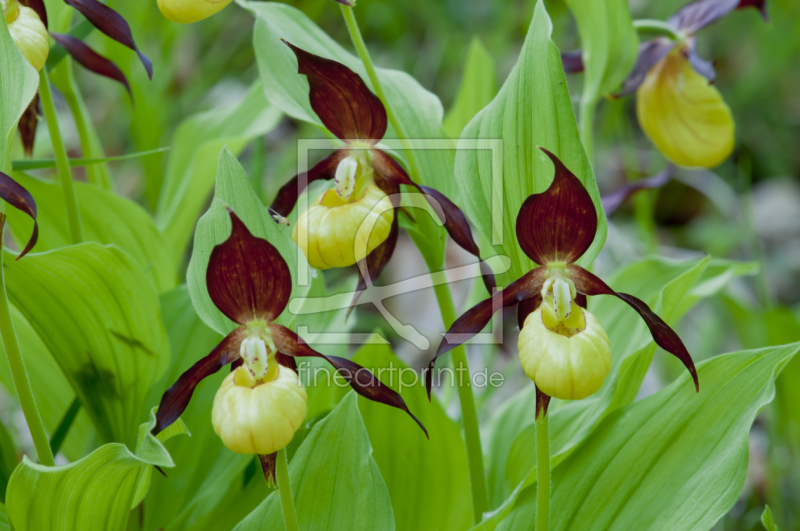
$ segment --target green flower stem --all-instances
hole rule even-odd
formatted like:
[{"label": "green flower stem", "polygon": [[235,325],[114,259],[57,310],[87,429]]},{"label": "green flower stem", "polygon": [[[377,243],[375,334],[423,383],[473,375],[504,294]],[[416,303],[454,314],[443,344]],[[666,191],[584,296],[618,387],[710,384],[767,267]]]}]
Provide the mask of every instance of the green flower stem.
[{"label": "green flower stem", "polygon": [[80,216],[68,159],[59,128],[46,67],[40,71],[39,92],[45,117],[53,146],[57,171],[64,195],[65,204],[71,244],[77,244],[83,242],[83,235]]},{"label": "green flower stem", "polygon": [[[40,463],[47,466],[54,466],[54,460],[45,428],[37,407],[11,317],[7,293],[5,289],[3,259],[5,255],[0,244],[0,287],[2,291],[2,300],[0,300],[0,331],[17,396],[19,401],[36,449]],[[0,224],[0,243],[2,240],[2,228],[6,216],[2,214],[2,220]]]},{"label": "green flower stem", "polygon": [[288,463],[288,459],[285,448],[278,452],[276,460],[276,472],[277,482],[286,531],[299,531],[296,510],[294,504],[289,476]]},{"label": "green flower stem", "polygon": [[660,35],[669,37],[674,40],[682,40],[684,36],[679,33],[674,27],[665,21],[650,19],[633,20],[633,25],[638,31],[643,32],[654,33]]},{"label": "green flower stem", "polygon": [[549,521],[551,486],[550,436],[549,433],[549,417],[544,415],[536,423],[537,478],[537,494],[536,531],[548,531]]},{"label": "green flower stem", "polygon": [[[472,387],[471,374],[469,370],[466,349],[462,346],[458,346],[451,351],[456,377],[465,435],[473,503],[474,520],[477,525],[482,519],[483,515],[488,509],[488,494],[486,485],[478,419]],[[434,288],[446,330],[449,329],[457,317],[449,283],[437,283]]]}]

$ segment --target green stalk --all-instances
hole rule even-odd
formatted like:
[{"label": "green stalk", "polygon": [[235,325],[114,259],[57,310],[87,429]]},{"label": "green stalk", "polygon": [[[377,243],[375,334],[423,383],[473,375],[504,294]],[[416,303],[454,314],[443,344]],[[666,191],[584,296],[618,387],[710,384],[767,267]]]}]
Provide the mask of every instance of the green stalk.
[{"label": "green stalk", "polygon": [[289,476],[288,463],[288,459],[285,448],[279,451],[276,460],[276,475],[282,509],[286,531],[299,531],[296,512],[293,500]]},{"label": "green stalk", "polygon": [[0,333],[5,349],[16,393],[37,452],[40,463],[47,466],[54,466],[54,460],[45,428],[37,407],[11,317],[7,293],[5,289],[3,259],[5,254],[2,250],[2,232],[5,221],[5,214],[0,214],[0,286],[2,290],[2,300],[0,300]]},{"label": "green stalk", "polygon": [[650,19],[633,20],[633,25],[638,31],[652,33],[668,37],[674,40],[681,40],[685,37],[679,33],[674,27],[665,21]]},{"label": "green stalk", "polygon": [[[457,375],[466,374],[466,378],[458,377],[458,389],[464,427],[473,501],[474,521],[478,524],[482,519],[483,515],[488,509],[488,497],[484,470],[477,412],[471,385],[471,378],[464,346],[459,346],[451,352]],[[407,140],[407,136],[388,100],[366,46],[351,7],[340,5],[346,25],[353,43],[371,81],[373,88],[385,107],[388,119],[403,147],[408,163],[412,179],[417,181],[421,173],[416,157]],[[449,284],[443,283],[435,286],[435,291],[446,330],[452,325],[457,316]],[[421,246],[420,250],[423,254],[429,269],[432,273],[438,270],[425,246]]]},{"label": "green stalk", "polygon": [[551,471],[549,431],[549,417],[545,415],[536,423],[537,476],[537,494],[536,531],[548,531],[549,521],[551,486]]},{"label": "green stalk", "polygon": [[53,146],[57,172],[63,191],[71,244],[77,244],[83,242],[83,235],[79,210],[69,163],[59,128],[48,77],[47,69],[43,68],[40,72],[39,92],[45,117]]}]

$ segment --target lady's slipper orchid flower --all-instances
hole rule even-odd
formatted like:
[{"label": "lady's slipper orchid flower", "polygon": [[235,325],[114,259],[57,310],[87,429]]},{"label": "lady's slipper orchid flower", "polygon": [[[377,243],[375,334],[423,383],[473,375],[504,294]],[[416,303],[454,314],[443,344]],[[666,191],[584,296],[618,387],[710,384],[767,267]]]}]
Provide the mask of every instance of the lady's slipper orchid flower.
[{"label": "lady's slipper orchid flower", "polygon": [[[545,192],[529,196],[523,204],[517,218],[516,231],[519,244],[529,258],[540,265],[492,296],[476,305],[457,319],[445,336],[437,352],[438,356],[467,341],[484,328],[495,312],[502,308],[519,304],[518,317],[521,329],[519,340],[520,361],[527,375],[535,382],[537,389],[537,416],[540,409],[546,410],[551,396],[566,399],[581,399],[599,390],[611,367],[611,352],[607,335],[595,317],[586,310],[586,296],[612,295],[627,303],[642,317],[658,345],[681,360],[691,374],[698,392],[699,384],[692,359],[678,335],[642,301],[631,295],[614,291],[599,278],[575,263],[590,246],[596,234],[598,217],[591,198],[580,180],[565,167],[555,155],[543,149],[555,166],[555,179]],[[430,395],[435,356],[427,371],[427,387]]]},{"label": "lady's slipper orchid flower", "polygon": [[229,209],[232,228],[230,237],[212,250],[207,270],[207,288],[212,301],[220,311],[239,326],[227,335],[211,353],[188,369],[163,395],[157,413],[153,434],[159,433],[179,418],[187,406],[194,390],[201,380],[217,372],[225,365],[232,364],[233,371],[223,382],[215,398],[212,414],[212,422],[217,433],[228,448],[235,452],[269,456],[287,445],[305,418],[307,397],[296,371],[295,357],[316,357],[325,359],[344,377],[356,392],[369,399],[406,411],[425,432],[424,426],[411,414],[400,395],[384,385],[368,370],[344,358],[323,355],[312,349],[293,331],[274,322],[284,310],[291,294],[292,284],[289,268],[275,247],[266,240],[253,236],[242,221]]},{"label": "lady's slipper orchid flower", "polygon": [[[399,185],[412,186],[424,195],[432,205],[442,207],[444,225],[451,237],[463,248],[480,259],[479,250],[473,239],[465,216],[457,206],[435,189],[416,184],[393,158],[376,146],[387,130],[387,113],[381,101],[352,70],[337,62],[311,54],[286,42],[297,57],[299,73],[307,76],[310,88],[310,104],[326,128],[345,144],[304,174],[297,175],[281,188],[271,207],[279,218],[287,216],[293,209],[301,192],[308,183],[321,179],[334,179],[335,185],[317,198],[307,210],[299,215],[292,236],[305,254],[311,266],[320,269],[358,264],[361,276],[356,292],[361,293],[371,281],[377,278],[392,255],[397,241],[398,221],[395,211],[399,208]],[[484,283],[490,292],[495,283],[486,263],[481,262]]]},{"label": "lady's slipper orchid flower", "polygon": [[30,7],[19,4],[18,0],[0,0],[5,18],[12,40],[28,62],[38,71],[44,66],[49,52],[49,42],[47,29],[37,13]]}]

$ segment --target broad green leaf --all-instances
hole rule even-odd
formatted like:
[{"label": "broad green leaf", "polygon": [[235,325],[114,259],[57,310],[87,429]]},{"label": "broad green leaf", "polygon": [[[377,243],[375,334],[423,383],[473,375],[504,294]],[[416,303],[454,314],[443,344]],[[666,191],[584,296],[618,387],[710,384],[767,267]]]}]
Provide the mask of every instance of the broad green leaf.
[{"label": "broad green leaf", "polygon": [[[329,36],[301,11],[291,6],[275,2],[252,2],[240,0],[240,5],[252,11],[256,18],[253,44],[265,93],[268,100],[292,117],[322,126],[321,122],[310,106],[308,83],[306,77],[297,73],[297,65],[294,55],[279,39],[284,39],[308,52],[338,61],[354,71],[371,87],[371,83],[359,58],[346,50]],[[442,127],[443,109],[438,97],[426,90],[406,72],[379,68],[377,72],[389,102],[409,139],[448,139]],[[414,151],[423,175],[414,176],[418,183],[434,187],[458,204],[458,189],[452,178],[453,149],[428,149]],[[385,138],[398,138],[390,125]]]},{"label": "broad green leaf", "polygon": [[37,91],[39,77],[36,71],[21,54],[11,38],[5,18],[0,23],[0,71],[2,75],[0,79],[0,171],[7,173],[11,171],[9,153],[18,121]]},{"label": "broad green leaf", "polygon": [[762,514],[761,519],[762,524],[766,531],[779,531],[779,527],[775,524],[770,507],[766,505]]},{"label": "broad green leaf", "polygon": [[[162,235],[156,228],[152,218],[141,206],[126,198],[88,183],[76,182],[75,186],[83,227],[85,241],[116,245],[129,254],[144,272],[158,292],[169,290],[176,286],[178,267],[173,253]],[[33,251],[40,252],[58,249],[70,245],[70,241],[62,188],[57,182],[42,180],[16,171],[14,178],[34,196],[38,206],[39,238]],[[33,222],[27,215],[15,209],[9,209],[8,216],[11,231],[18,248],[23,248],[31,233]]]},{"label": "broad green leaf", "polygon": [[[300,529],[344,529],[382,531],[395,529],[392,507],[387,489],[372,453],[369,437],[362,421],[355,392],[349,392],[330,415],[315,425],[290,462],[289,473]],[[264,531],[285,529],[278,492],[274,492],[236,527],[236,531]]]},{"label": "broad green leaf", "polygon": [[[752,423],[761,408],[774,398],[775,380],[782,369],[800,349],[799,343],[729,354],[705,361],[697,367],[702,389],[697,394],[687,372],[663,390],[643,400],[620,409],[608,416],[564,463],[554,471],[550,530],[578,529],[589,531],[612,529],[687,530],[708,529],[733,507],[743,487],[747,471],[749,434]],[[536,511],[536,486],[527,489],[520,504],[497,529],[502,530],[528,529]]]},{"label": "broad green leaf", "polygon": [[10,529],[8,520],[8,516],[6,510],[6,506],[0,502],[0,531],[6,531]]},{"label": "broad green leaf", "polygon": [[176,423],[174,429],[165,431],[156,438],[149,433],[155,423],[152,412],[150,421],[141,425],[142,441],[137,452],[132,452],[122,443],[110,443],[102,446],[81,460],[64,466],[49,467],[34,463],[25,456],[11,477],[7,501],[8,514],[16,531],[32,531],[51,530],[58,531],[87,530],[119,531],[126,530],[131,509],[135,504],[154,465],[165,469],[175,465],[162,443],[167,438],[185,432],[180,422]]},{"label": "broad green leaf", "polygon": [[460,428],[449,418],[436,398],[429,402],[419,373],[406,365],[395,355],[388,344],[371,344],[367,343],[354,355],[353,360],[375,373],[384,384],[400,393],[409,408],[427,428],[430,436],[429,441],[406,413],[360,397],[358,403],[373,449],[373,456],[387,485],[398,531],[461,530],[470,528],[473,518],[467,459]]},{"label": "broad green leaf", "polygon": [[280,111],[265,100],[260,81],[256,82],[240,102],[223,106],[191,116],[179,124],[172,143],[172,149],[156,211],[158,225],[173,249],[175,256],[180,259],[190,240],[192,231],[212,189],[217,169],[216,165],[220,150],[224,145],[235,154],[239,154],[252,139],[266,134],[276,127],[281,117]]},{"label": "broad green leaf", "polygon": [[592,245],[579,263],[587,264],[592,262],[604,244],[607,231],[606,221],[590,162],[582,146],[558,50],[551,38],[552,24],[541,0],[536,5],[533,18],[517,63],[496,98],[464,128],[459,146],[465,146],[468,139],[490,140],[502,138],[502,151],[490,149],[460,149],[456,155],[455,175],[464,191],[462,206],[470,219],[491,242],[499,254],[510,257],[512,263],[510,273],[512,279],[519,278],[534,266],[518,245],[515,230],[517,213],[523,202],[530,194],[543,192],[553,180],[554,170],[552,163],[538,147],[544,147],[555,153],[586,186],[597,208],[599,219],[597,234]]},{"label": "broad green leaf", "polygon": [[85,243],[43,253],[31,254],[22,261],[7,260],[6,270],[9,299],[31,325],[60,366],[93,422],[103,442],[121,442],[132,445],[136,439],[136,428],[146,411],[146,402],[151,387],[165,371],[169,361],[169,344],[160,317],[160,310],[156,293],[136,262],[128,254],[113,246],[104,246],[94,243]]},{"label": "broad green leaf", "polygon": [[[197,223],[191,259],[187,271],[187,283],[194,307],[201,319],[214,330],[225,335],[237,326],[215,307],[209,296],[206,283],[206,271],[210,255],[214,247],[227,239],[231,231],[231,222],[225,207],[231,208],[245,224],[253,235],[267,240],[277,248],[289,267],[293,280],[292,297],[304,297],[310,288],[311,275],[316,273],[309,267],[304,255],[284,231],[284,227],[276,223],[267,209],[253,191],[246,173],[234,155],[228,150],[223,148],[219,155],[215,193],[212,205]],[[298,279],[300,269],[308,271],[308,285],[300,285]],[[291,323],[291,314],[285,310],[278,322],[285,324]]]},{"label": "broad green leaf", "polygon": [[445,130],[453,138],[459,138],[464,128],[480,110],[490,103],[497,93],[498,87],[494,61],[478,37],[473,37],[468,52],[461,83],[453,103],[446,115],[443,122]]}]

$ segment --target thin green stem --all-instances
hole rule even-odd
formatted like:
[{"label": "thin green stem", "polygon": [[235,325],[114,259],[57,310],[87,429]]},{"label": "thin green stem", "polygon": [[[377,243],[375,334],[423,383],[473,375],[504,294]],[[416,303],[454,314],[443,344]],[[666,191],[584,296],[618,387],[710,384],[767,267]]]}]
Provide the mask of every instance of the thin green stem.
[{"label": "thin green stem", "polygon": [[[484,513],[489,509],[479,428],[478,417],[472,388],[472,384],[465,347],[459,346],[451,351],[455,372],[464,428],[473,502],[474,519],[476,524],[481,521]],[[449,283],[437,283],[434,288],[446,330],[449,329],[457,317]]]},{"label": "thin green stem", "polygon": [[69,163],[59,128],[48,77],[47,69],[43,68],[40,72],[39,92],[45,117],[52,142],[56,164],[57,171],[63,192],[71,244],[77,244],[83,242],[83,235],[80,215]]},{"label": "thin green stem", "polygon": [[549,417],[543,415],[541,419],[536,422],[537,477],[537,498],[536,531],[548,531],[549,523],[551,484],[550,438],[549,431]]},{"label": "thin green stem", "polygon": [[633,21],[633,25],[638,31],[652,33],[669,37],[674,40],[681,40],[685,37],[670,24],[664,21],[651,19],[640,19]]},{"label": "thin green stem", "polygon": [[288,463],[288,459],[285,448],[279,451],[276,460],[276,477],[283,514],[286,531],[299,531],[296,510],[294,504],[289,476]]},{"label": "thin green stem", "polygon": [[38,410],[11,317],[7,293],[5,289],[3,259],[5,254],[2,250],[2,232],[5,221],[5,214],[0,214],[0,289],[2,289],[2,300],[0,300],[0,331],[17,396],[19,401],[36,449],[40,463],[47,466],[54,466],[54,460],[44,425]]}]

